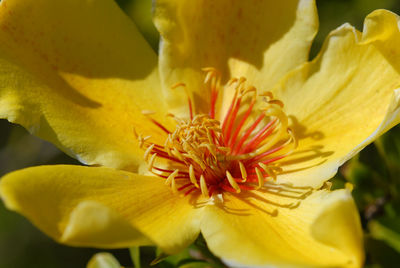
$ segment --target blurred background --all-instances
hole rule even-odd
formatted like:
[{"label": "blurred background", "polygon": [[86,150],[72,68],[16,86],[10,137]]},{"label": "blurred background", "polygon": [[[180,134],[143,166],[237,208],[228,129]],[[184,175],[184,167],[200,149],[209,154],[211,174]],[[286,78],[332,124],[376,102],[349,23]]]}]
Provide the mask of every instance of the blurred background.
[{"label": "blurred background", "polygon": [[[341,168],[339,174],[333,179],[334,187],[342,187],[347,180],[353,183],[355,187],[353,194],[357,203],[365,232],[365,243],[367,254],[366,267],[400,267],[400,199],[399,195],[400,185],[400,127],[396,127],[373,144],[367,147],[364,151]],[[61,246],[45,236],[20,215],[6,210],[0,201],[0,268],[10,268],[85,267],[92,255],[100,251],[96,249],[86,249]],[[70,158],[61,152],[51,144],[29,135],[22,127],[10,124],[5,120],[0,120],[0,176],[11,171],[31,166],[47,164],[80,164],[75,160]],[[384,8],[400,14],[400,1],[396,0],[317,0],[318,9],[320,18],[320,30],[312,47],[311,57],[315,56],[318,52],[326,35],[332,30],[345,22],[349,22],[361,31],[364,17],[375,9]],[[133,20],[154,49],[157,50],[159,37],[151,21],[151,0],[117,0],[118,4]],[[110,251],[123,266],[132,266],[129,250],[114,250]],[[154,257],[154,249],[145,247],[142,251],[145,263],[149,263]],[[172,262],[157,264],[156,267],[173,267]]]}]

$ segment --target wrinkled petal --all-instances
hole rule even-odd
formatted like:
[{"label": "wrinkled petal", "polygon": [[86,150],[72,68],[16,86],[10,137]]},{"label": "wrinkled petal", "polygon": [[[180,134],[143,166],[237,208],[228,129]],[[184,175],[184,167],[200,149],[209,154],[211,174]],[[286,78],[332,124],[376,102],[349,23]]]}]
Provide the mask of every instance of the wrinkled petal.
[{"label": "wrinkled petal", "polygon": [[200,210],[194,210],[188,199],[172,193],[171,189],[165,185],[163,179],[156,177],[138,175],[133,173],[106,168],[74,166],[42,166],[22,170],[11,173],[2,178],[0,182],[0,194],[7,207],[24,215],[40,229],[55,240],[70,245],[110,248],[119,247],[128,247],[136,245],[148,245],[151,241],[169,253],[174,253],[187,246],[196,238],[199,232],[199,219],[197,215]]},{"label": "wrinkled petal", "polygon": [[185,107],[184,112],[186,112],[185,91],[172,91],[168,88],[178,82],[185,82],[194,100],[197,111],[203,113],[208,111],[209,99],[209,92],[205,91],[203,84],[204,76],[200,68],[209,67],[215,67],[223,73],[226,80],[230,75],[237,76],[246,76],[255,85],[265,89],[271,87],[287,72],[307,60],[310,46],[318,27],[318,21],[314,0],[266,1],[206,1],[202,0],[190,1],[176,1],[156,0],[154,20],[162,38],[160,53],[160,73],[165,91],[169,97],[171,107]]},{"label": "wrinkled petal", "polygon": [[35,0],[20,1],[14,0],[3,0],[0,4],[0,117],[22,125],[35,134],[54,143],[69,154],[76,157],[86,164],[99,164],[108,166],[135,170],[138,164],[142,162],[136,139],[133,135],[133,127],[140,128],[145,136],[151,132],[156,137],[161,131],[149,123],[141,113],[143,109],[158,111],[158,116],[162,118],[165,106],[162,101],[157,66],[157,57],[139,33],[135,26],[111,0],[84,1],[80,0],[65,1]]},{"label": "wrinkled petal", "polygon": [[[318,186],[335,174],[338,167],[383,133],[400,122],[399,110],[400,96],[400,79],[399,70],[388,54],[400,55],[400,33],[397,23],[399,18],[391,12],[381,10],[373,13],[366,18],[363,34],[346,24],[331,33],[324,45],[321,53],[316,59],[289,74],[276,91],[277,95],[285,104],[286,113],[292,117],[292,127],[299,141],[299,146],[296,152],[282,162],[285,170],[280,179],[289,181],[299,185]],[[386,35],[375,29],[384,21],[387,25]]]},{"label": "wrinkled petal", "polygon": [[236,267],[252,266],[295,267],[314,267],[318,266],[331,267],[361,267],[363,261],[362,240],[362,233],[358,213],[350,193],[346,190],[340,190],[332,192],[322,190],[313,193],[298,204],[290,208],[288,204],[297,202],[296,198],[286,198],[281,195],[276,195],[266,192],[265,194],[249,193],[245,198],[228,195],[224,195],[224,202],[219,205],[207,207],[201,224],[201,230],[211,251],[228,263]]}]

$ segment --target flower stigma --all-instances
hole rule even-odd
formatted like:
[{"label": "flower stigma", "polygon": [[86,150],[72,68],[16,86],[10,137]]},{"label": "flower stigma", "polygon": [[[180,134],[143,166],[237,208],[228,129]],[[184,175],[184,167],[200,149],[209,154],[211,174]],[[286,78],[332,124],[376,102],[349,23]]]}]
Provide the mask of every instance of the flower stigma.
[{"label": "flower stigma", "polygon": [[[164,144],[150,143],[151,137],[135,134],[140,146],[144,149],[144,158],[148,165],[148,170],[155,175],[165,179],[165,184],[170,186],[174,193],[182,193],[186,196],[193,193],[199,193],[206,197],[227,192],[239,194],[244,191],[261,189],[268,187],[268,183],[274,182],[282,169],[279,165],[279,161],[292,153],[297,148],[297,140],[293,132],[288,125],[288,116],[284,113],[282,101],[274,98],[272,92],[264,92],[259,94],[254,86],[248,85],[243,77],[230,79],[225,85],[221,86],[221,76],[216,68],[204,68],[205,74],[204,84],[211,91],[209,114],[194,114],[192,100],[188,96],[189,118],[185,119],[169,114],[176,122],[176,129],[172,132],[151,117],[152,111],[142,111],[159,129],[166,133],[166,139]],[[233,90],[233,97],[224,114],[217,116],[218,97],[222,90]],[[256,108],[256,98],[262,98],[262,106]],[[185,83],[177,83],[172,89],[179,87],[186,87]],[[292,187],[290,185],[280,184],[280,186]]]}]

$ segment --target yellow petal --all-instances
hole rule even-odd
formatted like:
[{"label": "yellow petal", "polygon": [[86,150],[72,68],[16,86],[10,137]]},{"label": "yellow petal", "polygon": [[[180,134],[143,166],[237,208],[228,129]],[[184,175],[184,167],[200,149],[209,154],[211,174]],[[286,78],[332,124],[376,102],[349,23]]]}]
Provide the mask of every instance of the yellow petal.
[{"label": "yellow petal", "polygon": [[147,245],[151,241],[169,253],[174,253],[187,246],[196,238],[199,232],[199,219],[197,215],[200,210],[194,210],[188,199],[172,193],[171,189],[165,185],[163,179],[156,177],[138,175],[133,173],[106,168],[102,168],[75,166],[40,166],[10,173],[0,180],[0,194],[7,207],[24,215],[40,229],[57,241],[70,245],[108,248],[123,247],[128,247],[136,245]]},{"label": "yellow petal", "polygon": [[247,193],[245,198],[229,195],[224,195],[224,203],[217,206],[208,206],[205,210],[205,214],[201,223],[201,230],[211,251],[236,268],[248,265],[283,267],[361,267],[363,259],[361,227],[356,207],[348,190],[340,190],[332,192],[322,190],[313,193],[305,199],[297,206],[287,207],[290,202],[296,203],[297,199],[286,198],[281,195],[276,195],[266,192],[265,194]]},{"label": "yellow petal", "polygon": [[137,230],[117,213],[104,205],[95,201],[81,201],[70,213],[69,218],[65,225],[62,235],[59,239],[60,242],[76,246],[93,246],[107,248],[116,248],[127,247],[133,244],[145,245],[149,245],[153,244],[150,240]]},{"label": "yellow petal", "polygon": [[314,0],[268,1],[203,1],[199,0],[191,1],[175,1],[157,0],[155,8],[155,23],[162,37],[160,56],[160,70],[166,93],[170,93],[169,102],[175,106],[187,107],[183,97],[184,92],[179,96],[173,95],[168,87],[178,82],[184,82],[193,96],[198,112],[208,112],[209,92],[205,92],[202,85],[204,78],[201,68],[208,67],[214,67],[218,69],[225,75],[225,80],[229,75],[238,76],[247,76],[253,84],[264,90],[270,88],[288,71],[307,60],[310,46],[318,27],[318,21]]},{"label": "yellow petal", "polygon": [[140,110],[149,109],[160,112],[154,116],[162,118],[165,106],[160,96],[161,92],[157,68],[157,57],[139,33],[135,26],[111,0],[82,1],[78,0],[67,1],[33,0],[22,1],[12,0],[3,0],[0,5],[0,117],[22,125],[35,134],[54,143],[69,154],[75,156],[87,164],[97,164],[134,170],[142,158],[132,129],[136,127],[146,135],[153,130],[155,137],[160,130],[149,124]]},{"label": "yellow petal", "polygon": [[[299,140],[299,148],[291,157],[284,160],[286,173],[279,178],[300,185],[312,185],[317,186],[334,175],[338,167],[383,133],[400,122],[399,110],[400,96],[400,77],[397,66],[392,63],[391,54],[400,59],[400,33],[398,29],[398,17],[392,13],[385,11],[378,11],[368,16],[365,23],[363,34],[346,24],[331,33],[324,45],[322,51],[316,59],[288,75],[276,92],[278,96],[285,104],[286,113],[292,117],[292,127]],[[375,29],[385,22],[385,31],[381,32]]]}]

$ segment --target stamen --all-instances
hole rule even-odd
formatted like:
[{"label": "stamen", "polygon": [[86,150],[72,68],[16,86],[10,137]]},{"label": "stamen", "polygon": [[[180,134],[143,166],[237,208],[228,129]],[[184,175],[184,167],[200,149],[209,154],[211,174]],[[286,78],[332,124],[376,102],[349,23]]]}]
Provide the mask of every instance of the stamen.
[{"label": "stamen", "polygon": [[241,180],[242,183],[246,182],[247,178],[247,173],[246,169],[244,165],[241,161],[239,161],[239,165],[242,178],[242,182]]},{"label": "stamen", "polygon": [[189,174],[190,180],[192,183],[193,184],[194,184],[196,188],[199,188],[199,186],[196,179],[195,174],[193,167],[193,165],[190,165],[189,168]]},{"label": "stamen", "polygon": [[281,107],[282,109],[284,106],[284,105],[282,101],[274,99],[275,100],[271,100],[267,102],[270,104],[275,104]]},{"label": "stamen", "polygon": [[153,144],[149,146],[146,150],[144,154],[144,160],[147,161],[149,155],[155,146],[155,144]]},{"label": "stamen", "polygon": [[157,153],[156,153],[152,155],[148,164],[148,170],[151,171],[152,171],[155,159],[157,155]]},{"label": "stamen", "polygon": [[[194,193],[201,194],[205,197],[209,198],[229,192],[238,194],[244,191],[257,191],[281,196],[286,198],[301,199],[308,195],[313,189],[296,187],[277,183],[277,178],[283,171],[280,160],[292,153],[297,148],[297,140],[293,132],[289,127],[288,117],[283,110],[284,105],[281,100],[274,99],[272,92],[257,93],[257,89],[253,85],[248,85],[244,77],[230,79],[227,84],[223,86],[225,90],[234,90],[234,95],[226,113],[220,121],[215,118],[217,100],[221,86],[221,74],[214,68],[204,68],[205,75],[204,83],[211,93],[209,114],[195,114],[192,104],[191,95],[184,83],[176,83],[171,88],[183,87],[188,97],[190,119],[178,117],[172,114],[166,114],[176,120],[176,128],[172,132],[151,117],[152,111],[141,111],[151,122],[165,133],[165,142],[161,145],[148,140],[152,137],[139,134],[133,128],[133,133],[141,147],[145,149],[144,158],[148,163],[149,171],[158,176],[165,179],[165,184],[169,185],[174,193],[184,192],[184,196]],[[264,107],[255,111],[257,94],[262,97]],[[272,202],[268,203],[281,207],[292,208],[299,203],[280,204]],[[155,160],[157,156],[162,167],[155,166]]]},{"label": "stamen", "polygon": [[177,169],[169,175],[165,182],[166,185],[171,185],[172,181],[172,180],[176,179],[175,178],[178,174],[179,170]]},{"label": "stamen", "polygon": [[155,111],[149,110],[143,110],[140,112],[144,115],[152,115],[156,113]]},{"label": "stamen", "polygon": [[275,180],[276,180],[276,175],[272,169],[270,168],[265,164],[261,162],[257,164],[271,177]]},{"label": "stamen", "polygon": [[226,176],[230,185],[236,190],[236,193],[240,193],[241,189],[240,188],[232,176],[229,171],[226,171]]},{"label": "stamen", "polygon": [[264,178],[260,170],[256,167],[255,169],[258,181],[258,185],[256,189],[259,189],[263,186],[264,182]]},{"label": "stamen", "polygon": [[201,191],[203,195],[203,196],[208,197],[209,197],[209,194],[205,179],[203,175],[201,175],[200,178],[200,183]]},{"label": "stamen", "polygon": [[177,168],[174,172],[169,175],[165,182],[166,185],[170,185],[173,192],[175,195],[178,191],[178,190],[176,186],[175,179],[178,174],[179,170]]},{"label": "stamen", "polygon": [[154,124],[166,133],[169,134],[171,133],[169,130],[160,123],[153,119],[149,117],[149,118],[152,122]]},{"label": "stamen", "polygon": [[171,85],[171,89],[175,89],[179,87],[186,87],[186,84],[181,82],[177,83],[172,86]]},{"label": "stamen", "polygon": [[186,87],[186,84],[181,82],[179,83],[177,83],[172,86],[171,89],[175,89],[179,87],[183,87],[185,90],[185,92],[187,96],[189,109],[190,118],[192,121],[193,117],[193,104],[191,98],[191,96],[189,92]]}]

